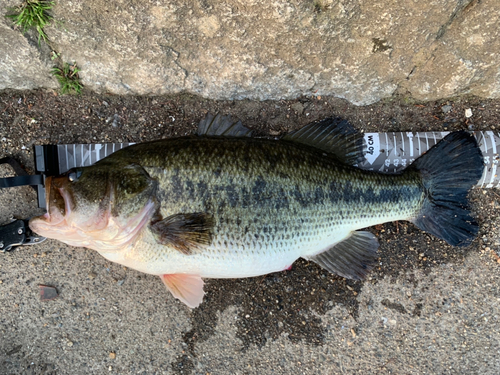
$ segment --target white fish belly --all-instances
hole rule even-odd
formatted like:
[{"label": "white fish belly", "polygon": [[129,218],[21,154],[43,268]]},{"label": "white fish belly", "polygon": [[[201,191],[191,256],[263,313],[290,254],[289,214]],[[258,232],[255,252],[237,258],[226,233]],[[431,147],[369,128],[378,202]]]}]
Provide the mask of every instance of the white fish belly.
[{"label": "white fish belly", "polygon": [[314,237],[310,236],[302,237],[298,236],[291,240],[271,241],[254,241],[230,242],[223,237],[216,238],[211,246],[202,249],[196,250],[191,254],[187,255],[178,251],[156,243],[152,235],[144,236],[134,247],[127,250],[111,253],[100,253],[107,259],[142,272],[156,275],[169,274],[192,274],[207,278],[231,278],[252,277],[288,269],[300,257],[306,257],[325,250],[348,236],[352,229],[343,227],[336,230],[335,234],[327,233],[321,236]]}]

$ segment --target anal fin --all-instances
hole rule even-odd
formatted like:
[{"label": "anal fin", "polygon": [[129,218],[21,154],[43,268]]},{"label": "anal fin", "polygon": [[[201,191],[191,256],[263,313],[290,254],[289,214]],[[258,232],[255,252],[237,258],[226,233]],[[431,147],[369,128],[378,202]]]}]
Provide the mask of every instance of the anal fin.
[{"label": "anal fin", "polygon": [[377,238],[372,233],[365,231],[355,231],[348,238],[336,244],[331,248],[319,254],[308,258],[330,272],[337,274],[346,278],[357,280],[363,279],[373,266],[377,256],[376,252],[379,246]]},{"label": "anal fin", "polygon": [[203,289],[204,283],[201,277],[197,275],[179,274],[166,274],[159,276],[167,288],[172,294],[176,298],[185,303],[188,307],[193,308],[198,307],[201,303],[205,294]]}]

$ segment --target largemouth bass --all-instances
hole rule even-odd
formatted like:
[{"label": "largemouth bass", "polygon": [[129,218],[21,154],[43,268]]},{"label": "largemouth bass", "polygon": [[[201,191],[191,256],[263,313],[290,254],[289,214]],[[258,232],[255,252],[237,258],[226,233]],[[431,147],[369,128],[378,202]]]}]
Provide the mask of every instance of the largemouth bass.
[{"label": "largemouth bass", "polygon": [[483,158],[474,137],[465,132],[451,133],[399,175],[387,175],[354,167],[363,151],[362,137],[343,120],[332,119],[309,125],[278,140],[251,138],[249,130],[225,117],[208,116],[200,125],[197,136],[160,140],[126,147],[89,167],[73,169],[58,177],[50,177],[46,179],[47,213],[30,221],[30,228],[40,235],[59,240],[70,245],[92,248],[109,260],[146,273],[158,275],[173,295],[191,307],[197,307],[203,300],[203,278],[230,278],[251,277],[287,269],[300,257],[313,261],[329,271],[348,278],[362,279],[374,264],[379,243],[373,234],[359,229],[391,221],[406,220],[453,245],[466,246],[475,238],[478,228],[468,209],[467,193],[482,175]]}]

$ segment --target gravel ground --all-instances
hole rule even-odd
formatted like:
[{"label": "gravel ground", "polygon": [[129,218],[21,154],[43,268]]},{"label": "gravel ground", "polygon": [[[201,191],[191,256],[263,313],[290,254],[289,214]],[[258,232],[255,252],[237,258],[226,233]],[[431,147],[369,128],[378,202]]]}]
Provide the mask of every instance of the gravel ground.
[{"label": "gravel ground", "polygon": [[[140,273],[109,262],[91,250],[70,247],[50,240],[36,246],[20,248],[10,253],[0,254],[0,374],[172,374],[326,374],[362,373],[427,374],[500,373],[500,287],[498,281],[500,245],[498,236],[500,197],[495,189],[475,189],[470,193],[473,209],[480,224],[480,237],[467,248],[452,247],[405,222],[391,223],[371,228],[381,242],[378,265],[364,282],[355,282],[331,275],[314,264],[298,260],[290,271],[247,279],[207,281],[205,301],[198,309],[190,310],[170,295],[157,277]],[[365,107],[356,107],[343,100],[329,97],[306,97],[293,101],[253,102],[215,101],[187,95],[160,97],[120,97],[86,93],[81,96],[62,96],[46,91],[0,93],[0,156],[14,156],[33,172],[33,144],[135,142],[191,134],[207,112],[234,115],[260,134],[277,135],[329,116],[343,116],[361,131],[494,130],[500,126],[500,101],[466,97],[440,102],[416,103],[400,97]],[[27,218],[39,213],[34,190],[25,187],[0,191],[0,223],[12,217]],[[39,284],[57,287],[59,297],[50,301],[40,301]],[[1,166],[0,176],[12,175],[11,167]],[[465,110],[471,108],[473,116],[466,119]]]}]

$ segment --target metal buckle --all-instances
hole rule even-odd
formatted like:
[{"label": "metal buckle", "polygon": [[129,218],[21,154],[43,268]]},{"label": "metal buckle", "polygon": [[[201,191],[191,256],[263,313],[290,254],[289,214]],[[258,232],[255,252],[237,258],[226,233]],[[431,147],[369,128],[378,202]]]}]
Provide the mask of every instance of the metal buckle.
[{"label": "metal buckle", "polygon": [[16,220],[7,224],[0,226],[0,252],[8,252],[14,249],[19,246],[31,245],[40,243],[46,240],[46,238],[35,234],[30,230],[28,224],[28,220]]}]

